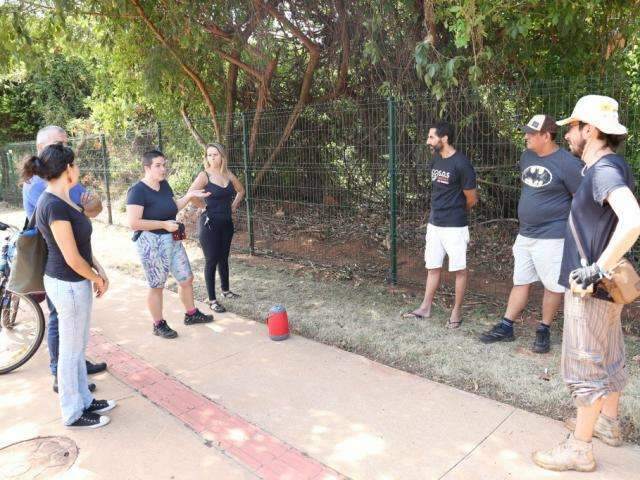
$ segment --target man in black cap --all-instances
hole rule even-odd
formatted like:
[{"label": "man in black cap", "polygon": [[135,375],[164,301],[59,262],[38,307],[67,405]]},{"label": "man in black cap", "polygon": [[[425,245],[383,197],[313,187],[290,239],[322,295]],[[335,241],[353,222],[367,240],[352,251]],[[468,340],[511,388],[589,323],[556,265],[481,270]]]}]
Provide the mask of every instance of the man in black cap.
[{"label": "man in black cap", "polygon": [[541,321],[537,329],[533,349],[535,353],[547,353],[550,348],[550,326],[562,301],[565,288],[558,284],[566,226],[572,199],[581,182],[582,162],[567,151],[559,147],[556,142],[557,127],[554,119],[546,115],[536,115],[520,130],[524,131],[527,148],[522,155],[519,163],[522,187],[518,208],[518,216],[520,223],[519,233],[513,247],[514,262],[513,287],[510,294],[505,315],[493,328],[480,336],[480,340],[484,343],[514,340],[513,321],[519,317],[527,304],[531,284],[540,280],[544,287]]}]

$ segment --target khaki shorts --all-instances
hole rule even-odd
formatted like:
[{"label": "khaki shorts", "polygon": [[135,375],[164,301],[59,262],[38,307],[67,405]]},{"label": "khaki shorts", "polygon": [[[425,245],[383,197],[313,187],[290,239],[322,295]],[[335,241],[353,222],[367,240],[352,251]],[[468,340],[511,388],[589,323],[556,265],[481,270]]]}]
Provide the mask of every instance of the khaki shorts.
[{"label": "khaki shorts", "polygon": [[557,293],[565,293],[565,288],[558,284],[562,260],[564,239],[539,239],[526,237],[518,235],[513,246],[514,266],[513,281],[514,285],[527,285],[540,280],[547,290]]},{"label": "khaki shorts", "polygon": [[445,256],[449,257],[449,272],[463,270],[466,268],[466,259],[467,247],[470,239],[468,226],[460,227],[440,227],[429,224],[427,226],[425,251],[425,265],[427,269],[431,269],[442,268]]}]

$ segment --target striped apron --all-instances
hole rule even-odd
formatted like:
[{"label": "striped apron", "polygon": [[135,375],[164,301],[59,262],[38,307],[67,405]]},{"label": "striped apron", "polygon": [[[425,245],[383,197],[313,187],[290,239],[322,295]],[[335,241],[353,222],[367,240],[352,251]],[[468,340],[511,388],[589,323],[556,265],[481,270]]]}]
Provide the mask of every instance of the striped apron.
[{"label": "striped apron", "polygon": [[567,289],[564,300],[564,323],[561,364],[561,372],[577,407],[589,406],[610,393],[622,391],[628,379],[625,363],[625,349],[621,323],[622,305],[588,296],[582,298]]}]

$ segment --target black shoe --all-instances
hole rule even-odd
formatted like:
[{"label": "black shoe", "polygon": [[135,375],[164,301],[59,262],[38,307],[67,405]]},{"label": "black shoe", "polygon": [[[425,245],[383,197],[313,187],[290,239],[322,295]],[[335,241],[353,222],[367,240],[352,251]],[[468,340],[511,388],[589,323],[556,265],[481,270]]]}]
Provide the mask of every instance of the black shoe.
[{"label": "black shoe", "polygon": [[154,323],[153,331],[154,335],[160,336],[164,338],[170,339],[178,337],[178,333],[174,330],[167,324],[165,320],[162,320],[159,324],[155,325]]},{"label": "black shoe", "polygon": [[102,416],[96,413],[89,412],[85,411],[74,423],[67,426],[70,428],[89,428],[93,429],[101,427],[109,423],[110,419],[106,416]]},{"label": "black shoe", "polygon": [[[57,376],[54,376],[53,392],[58,393],[58,383]],[[90,392],[94,392],[96,388],[96,385],[93,383],[89,383],[88,386],[88,388]]]},{"label": "black shoe", "polygon": [[482,334],[479,338],[481,342],[486,344],[491,343],[502,341],[508,341],[506,342],[514,341],[515,337],[513,333],[513,328],[508,328],[501,322],[497,324],[489,331]]},{"label": "black shoe", "polygon": [[106,370],[108,365],[104,362],[96,363],[95,364],[87,360],[86,361],[87,374],[95,374]]},{"label": "black shoe", "polygon": [[536,338],[532,347],[532,351],[536,353],[546,353],[550,351],[550,329],[545,327],[539,326],[536,330]]},{"label": "black shoe", "polygon": [[240,296],[240,295],[233,292],[229,290],[230,291],[222,291],[221,293],[224,298],[231,299],[239,298]]},{"label": "black shoe", "polygon": [[111,410],[117,406],[117,403],[113,400],[96,400],[94,399],[89,407],[85,409],[85,412],[88,412],[100,414]]},{"label": "black shoe", "polygon": [[217,300],[209,301],[209,305],[212,310],[217,313],[222,313],[226,312],[226,308],[217,302]]},{"label": "black shoe", "polygon": [[204,314],[197,309],[196,308],[196,312],[191,315],[185,313],[184,322],[185,325],[190,325],[204,323],[209,323],[213,321],[213,315],[208,315]]}]

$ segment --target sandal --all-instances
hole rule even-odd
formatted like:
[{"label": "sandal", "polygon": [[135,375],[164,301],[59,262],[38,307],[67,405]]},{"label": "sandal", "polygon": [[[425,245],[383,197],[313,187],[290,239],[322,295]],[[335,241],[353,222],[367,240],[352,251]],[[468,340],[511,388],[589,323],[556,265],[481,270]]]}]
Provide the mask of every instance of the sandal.
[{"label": "sandal", "polygon": [[402,318],[407,319],[423,320],[427,318],[426,316],[419,314],[415,312],[407,312],[402,314]]},{"label": "sandal", "polygon": [[456,329],[460,328],[461,324],[462,324],[462,320],[455,322],[448,321],[446,325],[447,328],[450,329]]},{"label": "sandal", "polygon": [[221,293],[224,298],[231,299],[239,298],[240,296],[240,295],[233,292],[229,290],[230,291],[224,292],[225,291],[221,292]]},{"label": "sandal", "polygon": [[209,302],[209,306],[214,312],[218,313],[222,313],[226,312],[226,311],[225,307],[218,303],[217,300],[214,300]]}]

